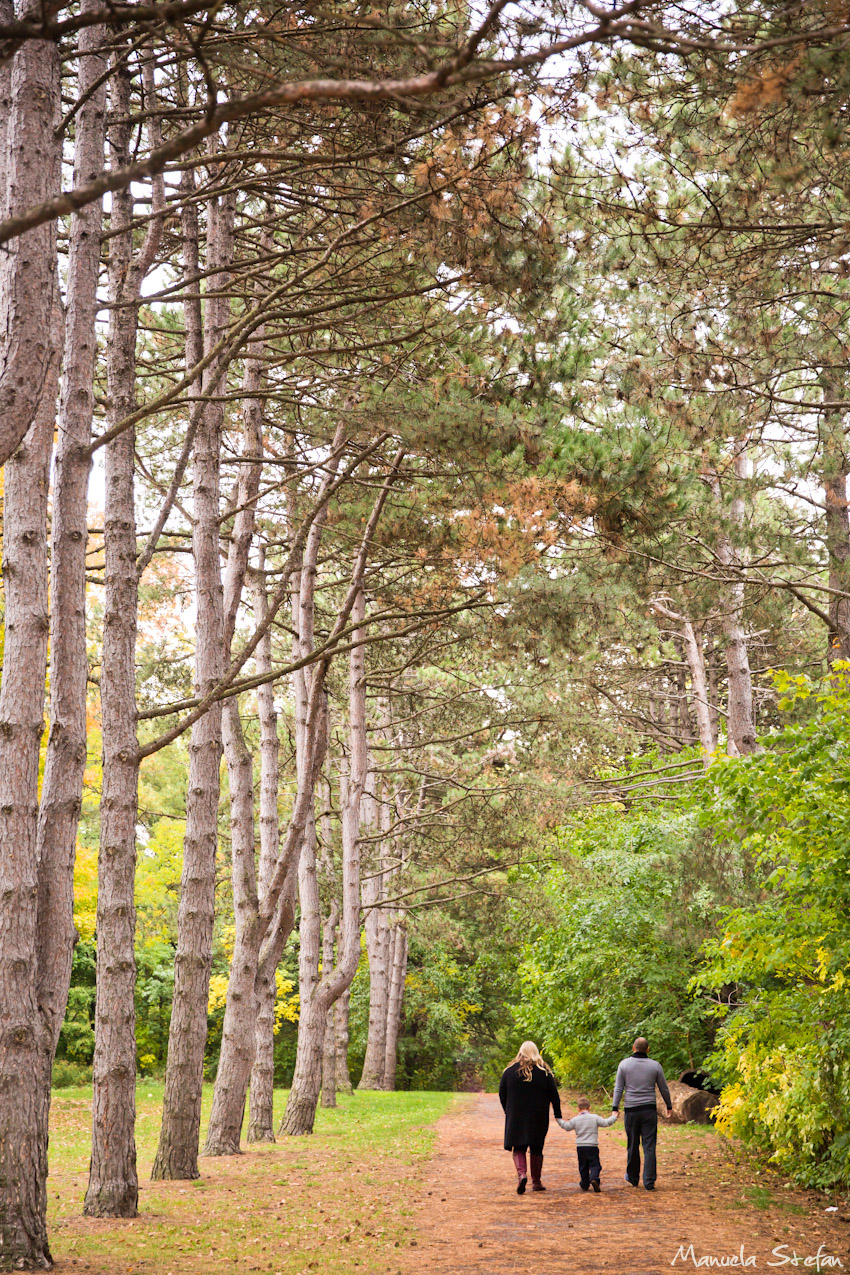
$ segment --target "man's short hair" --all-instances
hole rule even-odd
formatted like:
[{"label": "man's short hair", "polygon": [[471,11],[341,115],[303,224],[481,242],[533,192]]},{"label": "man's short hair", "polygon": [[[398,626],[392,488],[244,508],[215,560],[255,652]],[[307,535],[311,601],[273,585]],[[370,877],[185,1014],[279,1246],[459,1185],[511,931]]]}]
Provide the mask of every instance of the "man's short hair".
[{"label": "man's short hair", "polygon": [[580,1109],[589,1109],[591,1105],[590,1100],[584,1096],[580,1096],[577,1101],[577,1107]]},{"label": "man's short hair", "polygon": [[633,1044],[633,1051],[642,1051],[644,1052],[648,1050],[648,1040],[641,1036],[636,1038]]}]

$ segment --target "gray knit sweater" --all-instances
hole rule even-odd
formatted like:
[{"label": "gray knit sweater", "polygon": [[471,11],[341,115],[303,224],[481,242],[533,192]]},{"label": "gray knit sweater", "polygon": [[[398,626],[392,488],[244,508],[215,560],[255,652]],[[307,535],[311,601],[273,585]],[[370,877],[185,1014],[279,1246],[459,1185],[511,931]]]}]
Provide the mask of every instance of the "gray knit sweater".
[{"label": "gray knit sweater", "polygon": [[671,1106],[670,1093],[660,1063],[641,1054],[634,1054],[620,1062],[617,1072],[612,1104],[614,1111],[618,1110],[621,1098],[625,1093],[625,1109],[646,1106],[656,1106],[655,1090],[657,1086],[667,1107]]},{"label": "gray knit sweater", "polygon": [[607,1118],[588,1111],[581,1111],[569,1120],[558,1119],[557,1123],[566,1131],[574,1131],[576,1135],[576,1146],[598,1145],[598,1127],[609,1127],[615,1123],[616,1113]]}]

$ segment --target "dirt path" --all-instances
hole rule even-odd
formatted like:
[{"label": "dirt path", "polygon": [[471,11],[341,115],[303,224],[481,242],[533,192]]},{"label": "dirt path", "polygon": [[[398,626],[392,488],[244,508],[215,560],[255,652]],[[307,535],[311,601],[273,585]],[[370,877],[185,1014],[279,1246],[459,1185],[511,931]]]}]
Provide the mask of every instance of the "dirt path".
[{"label": "dirt path", "polygon": [[828,1202],[820,1195],[786,1189],[781,1178],[753,1177],[751,1167],[731,1163],[714,1131],[690,1126],[665,1126],[659,1130],[659,1179],[655,1193],[632,1189],[624,1182],[625,1138],[621,1123],[600,1133],[602,1192],[598,1195],[579,1192],[574,1137],[552,1124],[546,1146],[543,1180],[547,1192],[517,1196],[511,1157],[502,1150],[503,1117],[496,1095],[479,1095],[441,1120],[434,1159],[426,1166],[414,1216],[419,1241],[405,1254],[409,1275],[579,1275],[608,1271],[615,1275],[660,1275],[671,1270],[723,1265],[753,1270],[815,1270],[820,1248],[820,1270],[850,1270],[850,1211],[825,1212]]}]

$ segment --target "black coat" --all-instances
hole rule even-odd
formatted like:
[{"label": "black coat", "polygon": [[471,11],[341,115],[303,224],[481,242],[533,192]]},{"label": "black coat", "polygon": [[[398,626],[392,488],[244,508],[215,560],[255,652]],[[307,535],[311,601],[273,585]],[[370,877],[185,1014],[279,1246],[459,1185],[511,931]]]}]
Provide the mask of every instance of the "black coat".
[{"label": "black coat", "polygon": [[506,1069],[502,1076],[499,1089],[499,1097],[506,1116],[505,1125],[504,1146],[506,1150],[531,1145],[542,1146],[548,1130],[550,1104],[557,1119],[561,1117],[560,1099],[555,1081],[552,1075],[538,1066],[533,1067],[530,1080],[524,1080],[520,1074],[518,1063],[514,1063]]}]

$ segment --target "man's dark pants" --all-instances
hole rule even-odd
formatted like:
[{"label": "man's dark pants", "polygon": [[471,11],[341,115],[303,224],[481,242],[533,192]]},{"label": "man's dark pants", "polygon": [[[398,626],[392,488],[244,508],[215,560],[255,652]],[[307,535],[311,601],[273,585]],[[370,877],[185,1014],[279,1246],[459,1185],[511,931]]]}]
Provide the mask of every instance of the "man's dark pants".
[{"label": "man's dark pants", "polygon": [[601,1165],[598,1146],[590,1145],[576,1147],[580,1177],[580,1183],[582,1190],[588,1190],[592,1181],[598,1181],[600,1177]]},{"label": "man's dark pants", "polygon": [[626,1108],[624,1119],[627,1142],[627,1166],[626,1175],[631,1183],[636,1186],[640,1178],[640,1153],[642,1144],[644,1156],[643,1180],[644,1186],[650,1188],[654,1186],[656,1178],[656,1149],[658,1116],[656,1106],[646,1106]]}]

